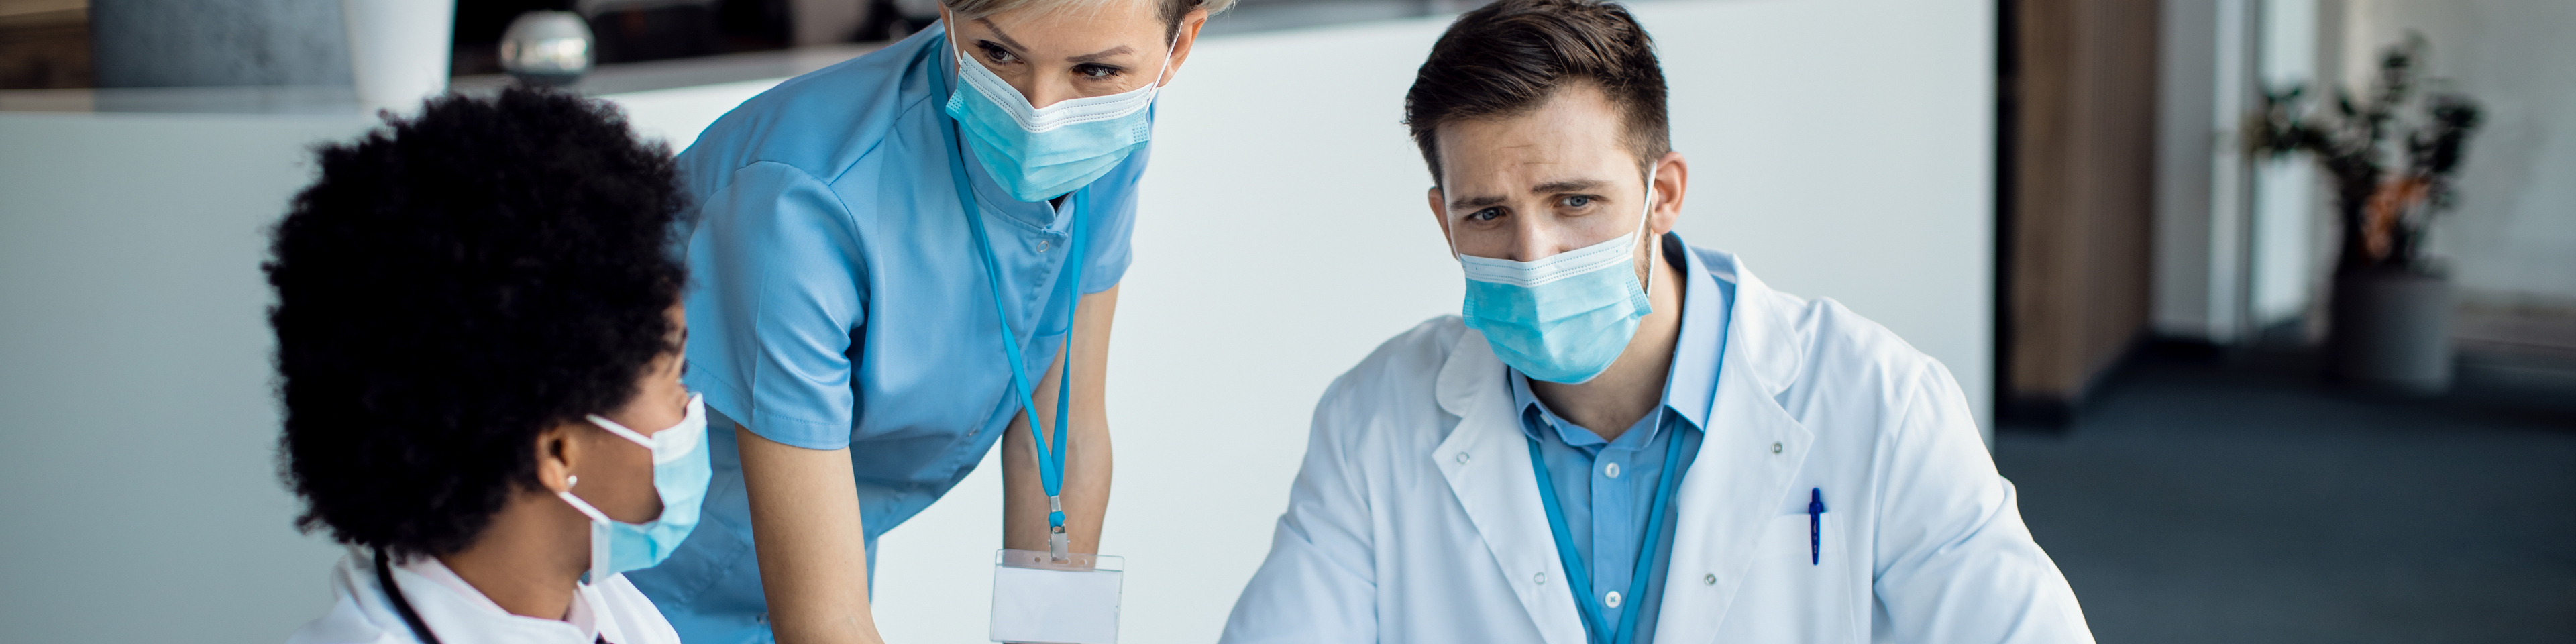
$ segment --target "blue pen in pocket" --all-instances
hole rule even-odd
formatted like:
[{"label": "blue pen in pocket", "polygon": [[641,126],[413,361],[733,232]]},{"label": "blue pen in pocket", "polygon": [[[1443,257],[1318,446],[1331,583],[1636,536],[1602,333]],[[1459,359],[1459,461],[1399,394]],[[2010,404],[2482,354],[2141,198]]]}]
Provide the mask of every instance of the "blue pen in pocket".
[{"label": "blue pen in pocket", "polygon": [[1822,501],[1820,488],[1811,488],[1811,501],[1808,507],[1811,521],[1811,565],[1820,565],[1821,555],[1821,514],[1826,510]]}]

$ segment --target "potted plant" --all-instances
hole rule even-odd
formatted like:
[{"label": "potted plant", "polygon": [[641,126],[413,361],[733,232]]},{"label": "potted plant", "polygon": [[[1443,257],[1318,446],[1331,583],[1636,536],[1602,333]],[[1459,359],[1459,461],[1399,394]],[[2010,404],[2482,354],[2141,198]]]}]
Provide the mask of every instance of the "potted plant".
[{"label": "potted plant", "polygon": [[2423,250],[2431,221],[2455,204],[2455,180],[2467,140],[2480,124],[2482,108],[2468,96],[2445,90],[2439,79],[2418,84],[2426,43],[2419,34],[2409,33],[2405,41],[2382,52],[2378,73],[2365,100],[2357,100],[2348,89],[2337,87],[2332,105],[2309,110],[2303,85],[2265,93],[2264,102],[2246,129],[2250,154],[2274,158],[2305,152],[2331,174],[2341,235],[2329,303],[2328,358],[2333,375],[2357,384],[2431,395],[2448,388],[2451,372],[2451,347],[2448,335],[2454,300],[2445,270]]}]

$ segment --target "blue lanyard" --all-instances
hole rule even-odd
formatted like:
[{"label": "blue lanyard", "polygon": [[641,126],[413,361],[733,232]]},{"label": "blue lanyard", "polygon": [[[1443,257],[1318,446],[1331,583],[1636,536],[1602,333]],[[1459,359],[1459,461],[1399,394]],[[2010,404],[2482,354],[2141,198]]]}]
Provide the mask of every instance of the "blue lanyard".
[{"label": "blue lanyard", "polygon": [[[1638,614],[1649,608],[1642,604],[1655,559],[1663,543],[1663,526],[1676,485],[1683,436],[1676,434],[1666,437],[1668,443],[1661,476],[1652,503],[1645,537],[1636,555],[1630,586],[1624,597],[1626,609],[1617,624],[1610,624],[1599,603],[1604,599],[1594,595],[1587,568],[1572,539],[1569,527],[1536,438],[1529,438],[1529,454],[1560,561],[1588,635],[1587,641],[1593,644],[1625,644],[1633,640]],[[1657,418],[1656,431],[1662,431],[1664,410],[1659,407],[1654,410]]]},{"label": "blue lanyard", "polygon": [[[1069,557],[1069,546],[1060,499],[1067,436],[1068,402],[1072,395],[1070,383],[1072,334],[1067,333],[1064,368],[1060,375],[1052,442],[1036,415],[1033,394],[1019,337],[1010,325],[999,278],[1001,274],[963,162],[964,150],[952,119],[943,114],[934,115],[949,145],[948,158],[953,183],[974,237],[1003,336],[1003,344],[1016,395],[1021,399],[1037,455],[1043,488],[1048,498],[1050,531],[1050,553],[1057,561]],[[1077,310],[1086,242],[1080,220],[1081,210],[1077,208],[1068,224],[1071,238],[1065,279],[1072,283],[1074,296],[1068,306],[1068,319]],[[941,95],[948,93],[946,76],[934,68],[933,75]]]}]

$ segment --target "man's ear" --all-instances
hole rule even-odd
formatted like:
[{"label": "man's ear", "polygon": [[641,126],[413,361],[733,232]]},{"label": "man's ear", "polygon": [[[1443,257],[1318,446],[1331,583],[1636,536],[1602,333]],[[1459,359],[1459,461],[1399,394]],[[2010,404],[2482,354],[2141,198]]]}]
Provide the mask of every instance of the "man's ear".
[{"label": "man's ear", "polygon": [[1677,225],[1687,188],[1688,170],[1686,161],[1680,152],[1668,151],[1656,163],[1654,175],[1654,190],[1657,203],[1653,205],[1650,226],[1658,237],[1669,232]]},{"label": "man's ear", "polygon": [[572,488],[571,476],[576,462],[582,457],[580,442],[573,439],[576,426],[569,424],[558,424],[540,432],[530,446],[534,453],[536,479],[549,492],[560,493]]},{"label": "man's ear", "polygon": [[1158,85],[1168,85],[1186,61],[1193,48],[1196,38],[1210,16],[1205,8],[1190,10],[1181,20],[1172,48],[1170,62],[1163,72]]}]

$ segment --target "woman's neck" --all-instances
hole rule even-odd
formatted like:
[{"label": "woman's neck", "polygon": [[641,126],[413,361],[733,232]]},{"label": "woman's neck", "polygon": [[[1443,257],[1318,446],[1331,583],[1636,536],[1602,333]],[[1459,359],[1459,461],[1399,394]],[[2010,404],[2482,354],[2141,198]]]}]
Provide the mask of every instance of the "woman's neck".
[{"label": "woman's neck", "polygon": [[589,530],[587,519],[550,493],[524,492],[514,495],[473,543],[462,551],[438,557],[453,572],[507,612],[528,617],[560,620],[568,616],[580,576],[588,566]]}]

